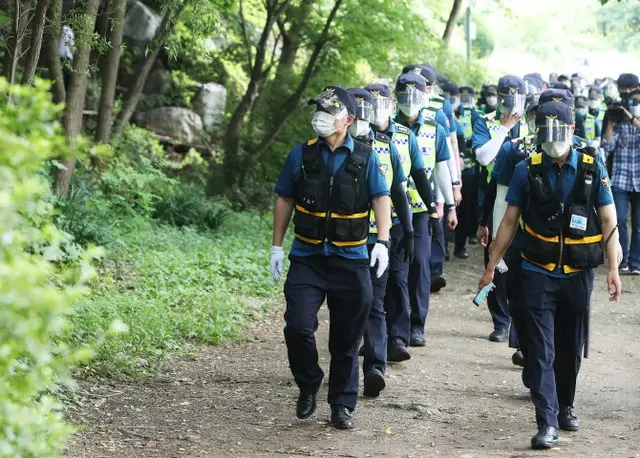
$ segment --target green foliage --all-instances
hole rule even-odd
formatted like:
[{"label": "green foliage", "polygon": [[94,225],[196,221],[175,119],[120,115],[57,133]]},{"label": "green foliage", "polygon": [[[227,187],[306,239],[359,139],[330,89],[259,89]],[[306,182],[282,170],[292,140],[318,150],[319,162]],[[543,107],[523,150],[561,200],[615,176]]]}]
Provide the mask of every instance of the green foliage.
[{"label": "green foliage", "polygon": [[495,47],[495,43],[490,29],[484,21],[476,19],[477,29],[476,39],[472,43],[472,48],[475,56],[482,59],[491,55]]},{"label": "green foliage", "polygon": [[0,457],[34,457],[57,456],[71,430],[63,421],[58,402],[52,394],[56,384],[67,380],[69,365],[90,355],[88,349],[74,351],[61,339],[67,327],[67,316],[71,310],[71,303],[86,291],[81,284],[90,277],[90,258],[96,252],[76,253],[79,268],[73,272],[55,269],[49,261],[65,261],[69,257],[60,249],[66,238],[51,222],[52,208],[49,185],[39,174],[42,163],[54,155],[63,153],[65,142],[55,118],[59,110],[50,103],[47,87],[39,81],[34,88],[11,86],[4,79],[0,79],[0,206],[0,303],[0,378],[2,385],[0,392]]},{"label": "green foliage", "polygon": [[137,376],[152,373],[168,352],[186,348],[195,343],[215,344],[227,339],[238,337],[249,320],[266,310],[266,299],[280,294],[282,289],[272,284],[266,266],[266,248],[270,243],[270,225],[255,214],[229,214],[221,230],[214,233],[188,228],[180,229],[149,224],[141,230],[120,236],[122,246],[114,247],[104,264],[100,283],[92,296],[79,302],[77,314],[73,318],[72,342],[94,341],[96,336],[116,318],[127,325],[129,332],[104,341],[97,348],[97,354],[91,365],[84,367],[84,373],[112,377]]},{"label": "green foliage", "polygon": [[193,98],[196,94],[199,88],[197,82],[185,72],[178,70],[173,70],[171,76],[167,89],[162,94],[146,94],[142,96],[139,105],[139,110],[144,111],[156,108],[169,106],[176,107],[191,108]]},{"label": "green foliage", "polygon": [[640,47],[640,2],[636,1],[630,1],[626,2],[611,2],[601,9],[597,17],[597,22],[602,34],[613,43],[618,50],[622,52],[630,51],[634,52]]},{"label": "green foliage", "polygon": [[173,193],[165,197],[155,205],[154,217],[160,221],[179,227],[190,226],[214,230],[219,228],[225,219],[230,216],[228,208],[213,201],[205,195],[204,188],[202,185],[182,185]]}]

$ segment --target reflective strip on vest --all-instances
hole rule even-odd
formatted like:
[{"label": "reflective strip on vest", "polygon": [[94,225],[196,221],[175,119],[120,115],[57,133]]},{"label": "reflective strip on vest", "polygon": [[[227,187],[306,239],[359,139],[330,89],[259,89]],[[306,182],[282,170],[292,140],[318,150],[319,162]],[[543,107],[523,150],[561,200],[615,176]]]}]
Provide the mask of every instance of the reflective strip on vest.
[{"label": "reflective strip on vest", "polygon": [[471,110],[466,110],[464,115],[459,117],[458,120],[462,127],[465,140],[471,139],[473,135],[473,129],[471,115]]},{"label": "reflective strip on vest", "polygon": [[[420,152],[423,158],[428,179],[431,183],[432,189],[435,189],[433,177],[433,173],[436,161],[436,133],[437,129],[436,125],[426,124],[421,125],[417,135],[416,135]],[[418,192],[412,179],[409,179],[408,186],[408,194],[410,201],[411,207],[414,213],[419,213],[428,211]]]},{"label": "reflective strip on vest", "polygon": [[585,120],[585,138],[587,141],[591,141],[595,140],[596,136],[596,117],[588,113]]},{"label": "reflective strip on vest", "polygon": [[[391,157],[391,153],[390,144],[376,139],[372,144],[373,151],[378,155],[380,172],[382,173],[389,188],[391,188],[393,182],[394,172]],[[369,226],[370,228],[369,232],[373,234],[377,233],[377,226],[375,220],[375,214],[373,209],[370,214],[370,222]],[[395,213],[392,207],[392,214]],[[407,145],[407,152],[408,150],[408,143]]]}]

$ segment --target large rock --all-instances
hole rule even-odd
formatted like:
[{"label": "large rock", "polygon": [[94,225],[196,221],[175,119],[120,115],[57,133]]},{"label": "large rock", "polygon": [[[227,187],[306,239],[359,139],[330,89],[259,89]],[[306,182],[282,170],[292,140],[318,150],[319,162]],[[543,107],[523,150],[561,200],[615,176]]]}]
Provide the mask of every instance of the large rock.
[{"label": "large rock", "polygon": [[162,136],[169,137],[180,142],[191,145],[197,144],[202,136],[203,130],[203,124],[199,115],[188,109],[177,107],[162,107],[138,114],[135,121],[140,125]]},{"label": "large rock", "polygon": [[145,83],[143,91],[146,94],[162,94],[168,89],[171,82],[171,72],[164,67],[160,60],[157,60]]},{"label": "large rock", "polygon": [[215,127],[220,125],[224,119],[227,95],[227,91],[225,87],[216,83],[207,83],[202,85],[200,90],[194,98],[193,103],[194,111],[199,114],[202,119],[203,124],[206,131],[210,131]]},{"label": "large rock", "polygon": [[124,23],[123,36],[136,42],[143,43],[149,42],[154,36],[162,20],[162,16],[141,2],[137,0],[126,13]]}]

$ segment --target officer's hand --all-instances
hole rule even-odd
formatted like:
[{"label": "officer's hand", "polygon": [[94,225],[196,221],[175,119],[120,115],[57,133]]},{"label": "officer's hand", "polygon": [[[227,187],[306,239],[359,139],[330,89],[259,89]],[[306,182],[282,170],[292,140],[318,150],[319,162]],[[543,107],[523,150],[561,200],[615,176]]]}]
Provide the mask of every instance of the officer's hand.
[{"label": "officer's hand", "polygon": [[457,214],[456,211],[455,207],[450,209],[449,210],[447,216],[447,225],[451,230],[455,229],[458,224]]},{"label": "officer's hand", "polygon": [[454,187],[453,190],[454,202],[455,200],[456,206],[459,206],[462,200],[461,187]]},{"label": "officer's hand", "polygon": [[489,231],[487,226],[478,225],[477,231],[476,235],[477,241],[481,246],[486,247],[488,243]]},{"label": "officer's hand", "polygon": [[609,302],[617,302],[621,295],[622,287],[620,278],[619,273],[617,269],[613,270],[609,270],[607,277],[607,283],[608,291],[610,295]]},{"label": "officer's hand", "polygon": [[280,282],[283,269],[284,261],[284,252],[283,247],[273,246],[271,247],[270,268],[270,272],[273,279],[276,283]]},{"label": "officer's hand", "polygon": [[503,114],[500,119],[502,126],[503,126],[509,130],[511,130],[514,126],[520,122],[521,116],[521,115],[513,113],[509,113],[507,114]]},{"label": "officer's hand", "polygon": [[442,228],[441,224],[440,223],[441,219],[439,218],[437,214],[431,214],[430,216],[429,214],[429,219],[428,223],[431,231],[432,240],[433,240],[437,239],[438,235]]},{"label": "officer's hand", "polygon": [[629,120],[631,120],[633,119],[633,115],[628,109],[623,106],[619,107],[621,108],[625,115]]},{"label": "officer's hand", "polygon": [[414,232],[405,232],[403,236],[403,240],[402,244],[398,244],[397,251],[404,249],[404,261],[408,263],[413,263],[415,250]]},{"label": "officer's hand", "polygon": [[479,282],[478,287],[478,291],[480,291],[486,286],[493,282],[495,269],[486,269],[484,273]]},{"label": "officer's hand", "polygon": [[375,243],[374,247],[371,253],[370,267],[374,267],[377,263],[376,275],[377,279],[381,277],[387,268],[389,263],[389,252],[386,246],[380,243]]}]

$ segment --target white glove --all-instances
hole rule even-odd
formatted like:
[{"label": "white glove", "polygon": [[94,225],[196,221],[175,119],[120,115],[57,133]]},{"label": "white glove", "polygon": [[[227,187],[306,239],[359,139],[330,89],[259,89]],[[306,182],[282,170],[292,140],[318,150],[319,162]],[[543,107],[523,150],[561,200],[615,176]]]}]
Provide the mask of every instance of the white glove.
[{"label": "white glove", "polygon": [[378,266],[376,272],[376,277],[379,278],[381,277],[387,268],[389,263],[389,251],[383,244],[379,243],[375,243],[374,247],[371,253],[370,263],[370,267],[374,267],[377,262]]},{"label": "white glove", "polygon": [[271,246],[270,267],[270,272],[273,279],[276,283],[280,282],[283,269],[284,261],[284,251],[283,247],[275,246]]}]

